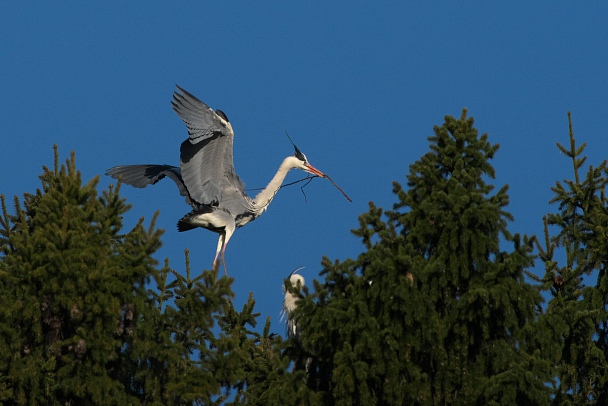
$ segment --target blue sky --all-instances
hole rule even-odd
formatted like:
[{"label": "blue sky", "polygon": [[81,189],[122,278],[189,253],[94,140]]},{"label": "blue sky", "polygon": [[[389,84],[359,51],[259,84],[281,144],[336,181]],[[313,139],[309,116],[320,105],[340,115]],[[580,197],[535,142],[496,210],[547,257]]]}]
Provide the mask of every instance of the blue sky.
[{"label": "blue sky", "polygon": [[[497,174],[495,186],[510,185],[511,232],[542,234],[542,215],[553,209],[548,204],[555,181],[573,177],[570,162],[555,147],[556,142],[568,143],[567,110],[572,112],[577,142],[588,142],[588,164],[596,165],[606,158],[608,142],[606,131],[608,83],[608,5],[603,2],[577,3],[557,2],[305,2],[106,2],[3,2],[0,6],[0,126],[2,135],[0,193],[10,197],[37,189],[42,165],[53,165],[53,144],[59,145],[62,162],[73,149],[85,181],[116,165],[142,163],[179,164],[179,145],[187,136],[184,125],[169,106],[175,83],[181,85],[212,107],[224,110],[235,128],[234,167],[249,188],[264,187],[284,157],[293,153],[286,130],[313,165],[330,175],[355,201],[350,203],[328,182],[317,178],[305,188],[306,200],[297,185],[281,190],[263,217],[235,232],[225,255],[239,307],[253,291],[262,319],[271,316],[274,332],[284,331],[279,322],[282,280],[296,267],[303,266],[307,281],[318,275],[322,255],[341,260],[358,255],[364,248],[350,230],[358,227],[358,215],[367,211],[369,200],[389,209],[394,202],[391,181],[404,183],[409,166],[429,149],[427,138],[446,115],[459,116],[464,106],[475,119],[477,129],[502,146],[493,162]],[[166,230],[158,260],[168,257],[174,270],[184,270],[183,249],[190,248],[193,273],[210,267],[218,236],[203,229],[178,234],[174,224],[189,210],[173,183],[167,180],[146,189],[122,188],[122,195],[134,206],[124,220],[130,229],[142,215],[149,221],[156,210],[161,210],[157,225]],[[102,175],[99,188],[106,188],[112,180]],[[303,175],[292,171],[286,181],[298,180]]]}]

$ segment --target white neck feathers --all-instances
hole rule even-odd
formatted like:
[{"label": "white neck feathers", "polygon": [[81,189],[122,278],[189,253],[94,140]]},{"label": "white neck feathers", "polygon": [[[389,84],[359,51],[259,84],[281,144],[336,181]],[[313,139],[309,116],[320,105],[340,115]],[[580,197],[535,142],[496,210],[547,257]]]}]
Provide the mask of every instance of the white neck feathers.
[{"label": "white neck feathers", "polygon": [[253,200],[254,206],[254,210],[258,216],[259,215],[264,212],[280,188],[287,174],[291,169],[301,167],[301,161],[295,157],[291,156],[284,159],[275,175],[266,187],[256,195]]}]

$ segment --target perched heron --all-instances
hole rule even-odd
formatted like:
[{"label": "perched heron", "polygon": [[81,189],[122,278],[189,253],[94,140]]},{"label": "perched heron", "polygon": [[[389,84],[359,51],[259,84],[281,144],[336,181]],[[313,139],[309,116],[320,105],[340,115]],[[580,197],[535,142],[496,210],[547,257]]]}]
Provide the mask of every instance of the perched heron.
[{"label": "perched heron", "polygon": [[[285,318],[287,326],[287,334],[289,338],[298,338],[299,334],[299,329],[296,321],[293,315],[293,312],[296,308],[296,301],[299,299],[297,295],[287,290],[285,286],[283,286],[284,297],[282,313],[282,319]],[[296,273],[304,267],[300,267],[291,272],[289,280],[293,287],[299,291],[305,286],[305,280],[303,276]]]},{"label": "perched heron", "polygon": [[306,157],[294,144],[295,154],[284,159],[270,183],[252,199],[244,192],[244,185],[235,171],[233,161],[233,144],[234,132],[226,114],[219,109],[215,111],[190,93],[177,86],[178,91],[174,92],[172,104],[173,109],[186,125],[190,137],[181,144],[180,153],[180,167],[152,164],[116,166],[109,169],[106,174],[131,186],[142,188],[168,177],[176,183],[180,193],[193,210],[177,222],[178,231],[182,232],[201,227],[220,234],[212,267],[218,266],[218,257],[220,253],[226,275],[225,249],[236,228],[241,227],[259,217],[267,208],[278,191],[289,170],[296,168],[320,177],[327,177],[322,172],[310,165]]}]

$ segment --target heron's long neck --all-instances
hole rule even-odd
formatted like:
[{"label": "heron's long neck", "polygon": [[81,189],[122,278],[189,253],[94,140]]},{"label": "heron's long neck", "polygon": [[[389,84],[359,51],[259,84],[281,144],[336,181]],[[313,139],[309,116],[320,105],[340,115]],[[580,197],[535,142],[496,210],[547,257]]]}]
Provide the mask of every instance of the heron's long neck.
[{"label": "heron's long neck", "polygon": [[281,164],[275,175],[266,187],[255,196],[254,201],[256,214],[259,215],[264,212],[280,188],[289,170],[295,167],[292,161],[293,157],[287,157]]}]

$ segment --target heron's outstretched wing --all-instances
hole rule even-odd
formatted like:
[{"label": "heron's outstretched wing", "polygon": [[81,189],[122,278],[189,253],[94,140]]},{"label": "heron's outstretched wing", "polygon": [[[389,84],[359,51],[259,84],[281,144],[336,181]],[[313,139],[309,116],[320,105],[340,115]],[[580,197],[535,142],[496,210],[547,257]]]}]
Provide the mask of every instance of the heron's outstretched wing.
[{"label": "heron's outstretched wing", "polygon": [[226,115],[220,110],[214,111],[208,106],[190,93],[177,86],[178,90],[174,94],[172,104],[174,110],[185,123],[189,134],[189,139],[183,142],[180,149],[180,165],[184,183],[192,199],[199,204],[218,205],[222,201],[244,198],[244,186],[234,171],[233,156],[233,143],[234,133]]},{"label": "heron's outstretched wing", "polygon": [[122,182],[137,188],[143,188],[151,184],[155,184],[166,176],[175,182],[179,190],[180,194],[186,198],[186,203],[193,206],[193,202],[190,197],[187,189],[182,177],[180,168],[168,165],[142,164],[144,165],[130,165],[116,166],[111,168],[106,171],[106,175],[108,175],[115,179],[120,179]]}]

